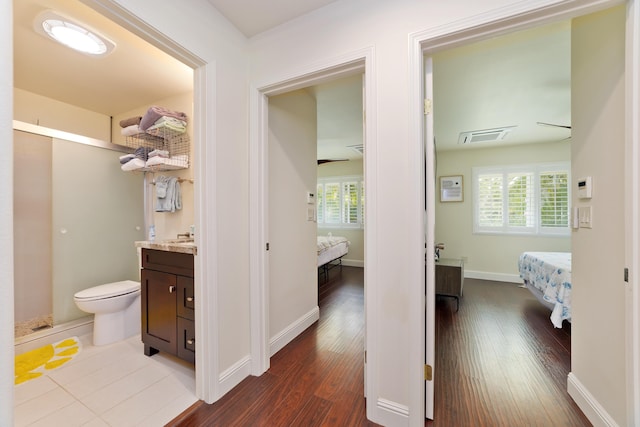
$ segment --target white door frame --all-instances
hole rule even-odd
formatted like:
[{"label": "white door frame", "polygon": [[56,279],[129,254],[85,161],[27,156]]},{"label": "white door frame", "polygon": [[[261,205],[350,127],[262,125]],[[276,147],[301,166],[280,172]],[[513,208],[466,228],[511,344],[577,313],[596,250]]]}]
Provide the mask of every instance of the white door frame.
[{"label": "white door frame", "polygon": [[206,168],[206,164],[215,164],[216,157],[216,132],[215,100],[216,63],[206,61],[151,26],[114,0],[79,0],[99,13],[168,54],[194,70],[194,111],[193,130],[194,158],[192,162],[194,170],[194,225],[200,232],[196,234],[195,242],[200,251],[194,260],[194,292],[196,308],[196,325],[217,325],[212,327],[196,326],[196,396],[209,404],[219,399],[226,391],[221,385],[219,367],[219,344],[217,282],[216,272],[218,268],[217,241],[216,176],[214,171]]},{"label": "white door frame", "polygon": [[[312,66],[277,77],[265,83],[254,85],[250,88],[250,140],[249,144],[250,226],[251,363],[251,375],[260,375],[268,370],[270,365],[271,347],[269,332],[269,286],[268,255],[265,244],[269,241],[268,230],[268,98],[272,96],[315,85],[349,75],[365,73],[365,91],[363,95],[367,116],[364,122],[365,130],[364,178],[367,191],[366,211],[367,223],[365,230],[365,307],[367,322],[365,340],[369,356],[365,373],[366,395],[377,396],[377,378],[374,370],[375,362],[371,356],[375,355],[376,339],[376,316],[370,310],[375,310],[377,282],[376,243],[376,158],[375,107],[376,99],[375,92],[374,51],[372,47],[323,61]],[[367,413],[373,405],[367,405]]]},{"label": "white door frame", "polygon": [[[410,65],[411,123],[410,136],[415,157],[424,157],[423,144],[427,130],[423,128],[424,56],[437,51],[447,49],[503,34],[565,19],[569,19],[624,3],[617,0],[605,0],[559,1],[552,4],[544,0],[531,0],[476,16],[466,20],[419,32],[410,35]],[[631,295],[628,304],[627,329],[628,353],[627,367],[632,379],[628,387],[627,397],[628,419],[630,425],[640,424],[640,409],[636,402],[640,401],[640,273],[640,168],[640,11],[639,0],[629,0],[627,16],[627,47],[626,56],[627,92],[628,96],[625,110],[627,115],[627,187],[626,191],[629,207],[626,211],[626,221],[630,239],[626,244],[626,264],[630,269],[628,291]],[[424,387],[421,378],[411,382],[411,408],[424,408],[424,398],[419,401],[418,396],[424,396]],[[420,347],[420,341],[417,336],[412,342],[412,352],[424,352],[424,346]],[[435,194],[427,197],[427,211],[435,209]],[[412,414],[410,424],[418,426],[423,421]],[[416,302],[411,312],[423,312]],[[431,165],[433,158],[427,157],[427,170]],[[427,281],[435,279],[427,270]],[[415,294],[413,301],[420,301],[419,295]],[[426,176],[427,184],[430,188],[430,177]],[[427,140],[426,149],[430,149]],[[434,377],[438,374],[434,368]]]}]

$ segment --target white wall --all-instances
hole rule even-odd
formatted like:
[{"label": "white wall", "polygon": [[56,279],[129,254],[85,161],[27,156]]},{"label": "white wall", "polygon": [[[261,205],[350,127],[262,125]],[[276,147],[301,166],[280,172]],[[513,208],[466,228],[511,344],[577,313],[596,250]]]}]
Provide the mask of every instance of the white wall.
[{"label": "white wall", "polygon": [[[369,95],[375,96],[376,111],[367,111],[367,118],[376,117],[375,127],[376,151],[376,202],[371,206],[377,222],[377,258],[367,274],[378,298],[367,302],[380,319],[375,338],[380,344],[378,352],[368,357],[378,378],[375,394],[368,396],[368,406],[382,401],[391,415],[379,422],[389,425],[406,425],[408,414],[420,412],[417,405],[411,406],[409,354],[416,337],[409,336],[409,310],[415,289],[419,289],[419,271],[407,246],[415,234],[415,213],[398,211],[397,206],[413,206],[414,195],[420,193],[420,177],[409,167],[412,142],[409,137],[410,99],[408,76],[408,35],[510,6],[514,14],[543,3],[511,0],[456,0],[435,3],[416,0],[341,0],[251,40],[250,69],[247,73],[247,47],[244,38],[205,0],[163,3],[161,8],[152,0],[117,0],[119,4],[209,64],[204,71],[205,84],[199,97],[204,97],[205,134],[199,136],[205,170],[197,170],[195,175],[204,179],[196,184],[206,196],[205,205],[196,205],[196,220],[204,227],[199,231],[206,239],[196,265],[206,265],[200,278],[209,301],[220,301],[218,313],[206,313],[221,345],[206,363],[214,363],[224,371],[249,355],[248,198],[248,121],[247,88],[281,81],[291,76],[364,49],[373,49],[374,55],[370,70],[375,76]],[[11,147],[0,143],[0,270],[7,273],[1,275],[0,297],[6,301],[13,301],[12,278]],[[12,113],[11,5],[3,1],[0,5],[1,32],[0,45],[0,136],[10,141]],[[0,326],[0,424],[12,425],[12,374],[13,310],[2,310]],[[620,378],[618,367],[609,362],[624,354],[624,347],[616,337],[606,341],[610,346],[598,345],[597,355],[609,351],[609,361],[591,366],[590,384],[602,379],[607,391],[615,387],[611,382]],[[616,388],[614,395],[602,399],[613,412],[618,412],[613,401],[625,402]],[[623,305],[615,299],[607,303],[607,308],[622,310]],[[622,164],[609,159],[606,151],[601,157],[619,169]],[[616,172],[609,174],[599,168],[604,179],[617,178]],[[613,380],[607,379],[604,369],[614,369]],[[594,255],[611,248],[595,245]],[[617,323],[608,332],[625,329]],[[585,103],[601,109],[601,102]],[[596,327],[597,336],[602,338],[601,327]],[[589,350],[593,352],[595,340],[591,339]],[[600,313],[589,304],[590,313]]]},{"label": "white wall", "polygon": [[110,141],[110,132],[111,122],[109,116],[84,109],[46,97],[29,92],[18,88],[14,88],[14,119],[19,121],[88,137],[104,141]]},{"label": "white wall", "polygon": [[414,174],[409,165],[412,160],[409,134],[410,96],[408,78],[408,37],[410,33],[468,17],[516,2],[505,0],[490,0],[475,2],[463,0],[433,3],[415,0],[388,1],[384,0],[343,0],[331,4],[315,12],[251,39],[251,85],[258,87],[282,81],[292,76],[313,70],[313,64],[334,62],[357,51],[373,47],[375,56],[367,73],[375,75],[374,86],[367,88],[367,97],[375,94],[376,111],[367,110],[367,121],[376,116],[375,135],[366,135],[367,143],[375,137],[377,148],[367,145],[371,158],[377,158],[376,171],[365,170],[377,184],[375,197],[368,198],[372,203],[367,206],[376,222],[376,245],[371,264],[367,263],[367,286],[379,296],[368,300],[368,312],[375,312],[379,320],[368,318],[369,326],[375,321],[375,337],[368,336],[368,346],[374,340],[379,343],[374,355],[368,359],[371,372],[376,372],[375,395],[368,397],[368,406],[379,423],[400,425],[410,411],[419,412],[418,406],[409,408],[412,373],[409,350],[417,338],[409,336],[409,308],[416,297],[412,291],[420,288],[420,270],[425,268],[410,261],[417,260],[408,244],[420,230],[414,228],[417,211],[397,208],[415,206],[416,194],[420,194],[421,183],[419,174]]},{"label": "white wall", "polygon": [[464,194],[463,202],[452,202],[442,203],[436,196],[436,226],[435,241],[445,243],[445,250],[440,252],[442,258],[465,258],[465,275],[471,277],[510,281],[519,281],[518,264],[519,255],[524,251],[571,251],[571,237],[526,236],[473,234],[473,220],[472,167],[564,161],[571,161],[571,144],[568,140],[543,144],[531,144],[499,148],[465,149],[437,152],[437,176],[463,175]]},{"label": "white wall", "polygon": [[[303,89],[285,94],[271,97],[269,101],[269,256],[269,336],[272,343],[289,328],[304,319],[310,318],[317,320],[317,309],[316,222],[307,220],[307,205],[306,192],[315,192],[316,182],[316,100]],[[281,347],[281,341],[274,348]]]},{"label": "white wall", "polygon": [[623,280],[625,230],[624,201],[625,79],[624,39],[625,8],[620,7],[574,20],[572,27],[572,172],[574,177],[592,176],[593,182],[593,199],[581,200],[573,193],[573,204],[579,206],[592,206],[593,229],[582,228],[573,233],[572,298],[572,382],[577,388],[570,393],[581,404],[580,398],[590,394],[604,409],[617,425],[628,426],[626,408],[626,380],[632,376],[626,372],[625,345],[625,284]]},{"label": "white wall", "polygon": [[0,144],[0,269],[3,273],[0,277],[0,300],[4,301],[5,306],[0,311],[0,424],[7,425],[13,425],[14,351],[14,315],[13,304],[7,302],[14,300],[13,245],[13,147],[5,141],[12,141],[13,135],[13,64],[12,60],[13,50],[12,20],[13,16],[11,2],[0,2],[0,139],[6,143]]},{"label": "white wall", "polygon": [[[364,229],[342,228],[318,227],[317,232],[318,235],[327,235],[330,231],[333,236],[344,236],[350,241],[349,252],[343,259],[343,265],[360,266],[364,265]],[[317,177],[321,178],[337,176],[345,176],[358,175],[363,176],[363,160],[351,160],[346,162],[337,162],[327,163],[317,166]],[[365,197],[365,205],[366,203],[366,195]]]}]

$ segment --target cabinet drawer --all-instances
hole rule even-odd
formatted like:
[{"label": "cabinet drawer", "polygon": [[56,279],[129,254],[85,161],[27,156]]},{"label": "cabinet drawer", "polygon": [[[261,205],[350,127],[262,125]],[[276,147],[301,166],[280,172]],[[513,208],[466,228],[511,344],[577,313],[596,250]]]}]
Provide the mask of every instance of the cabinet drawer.
[{"label": "cabinet drawer", "polygon": [[194,273],[194,264],[193,255],[189,254],[142,248],[142,265],[143,269],[148,269],[170,273],[185,276],[193,277]]},{"label": "cabinet drawer", "polygon": [[177,276],[178,295],[177,296],[177,315],[190,320],[194,320],[194,281],[192,277]]},{"label": "cabinet drawer", "polygon": [[178,334],[178,341],[177,356],[182,359],[195,364],[195,330],[194,321],[179,317],[177,318]]}]

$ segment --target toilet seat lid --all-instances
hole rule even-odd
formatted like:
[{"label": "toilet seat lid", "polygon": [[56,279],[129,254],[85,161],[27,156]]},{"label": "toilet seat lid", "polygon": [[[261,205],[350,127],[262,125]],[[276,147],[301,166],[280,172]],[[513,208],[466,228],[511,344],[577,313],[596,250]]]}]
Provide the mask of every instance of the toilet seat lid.
[{"label": "toilet seat lid", "polygon": [[96,286],[78,292],[73,296],[77,299],[100,299],[123,295],[131,293],[140,290],[140,284],[141,283],[129,280],[116,282]]}]

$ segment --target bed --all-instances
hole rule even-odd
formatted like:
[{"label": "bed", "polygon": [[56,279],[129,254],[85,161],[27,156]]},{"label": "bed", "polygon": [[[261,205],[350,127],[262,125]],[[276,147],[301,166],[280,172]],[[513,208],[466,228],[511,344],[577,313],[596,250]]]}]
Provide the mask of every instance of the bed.
[{"label": "bed", "polygon": [[348,253],[348,248],[350,243],[345,237],[328,235],[326,236],[317,236],[317,263],[319,274],[323,275],[325,280],[327,279],[329,270],[336,267],[342,267],[342,257]]},{"label": "bed", "polygon": [[528,288],[543,304],[552,310],[551,321],[556,328],[561,328],[563,320],[571,321],[571,253],[565,252],[525,252],[520,255],[518,264],[520,275],[524,282],[524,286]]}]

